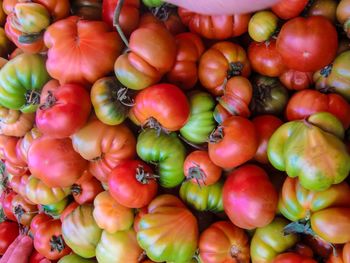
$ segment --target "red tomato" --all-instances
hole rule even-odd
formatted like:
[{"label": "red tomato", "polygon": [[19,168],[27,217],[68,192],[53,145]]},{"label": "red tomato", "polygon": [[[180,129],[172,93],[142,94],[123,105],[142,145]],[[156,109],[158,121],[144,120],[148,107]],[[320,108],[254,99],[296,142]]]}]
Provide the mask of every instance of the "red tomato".
[{"label": "red tomato", "polygon": [[294,120],[303,119],[317,112],[328,112],[332,114],[338,118],[342,123],[346,130],[350,125],[350,104],[340,95],[334,93],[330,94],[322,94],[321,92],[314,90],[303,90],[294,94],[290,99],[287,105],[286,110],[286,118],[290,121]]},{"label": "red tomato", "polygon": [[273,263],[317,263],[317,261],[311,258],[302,256],[298,254],[290,252],[286,253],[284,253],[277,256],[272,262]]},{"label": "red tomato", "polygon": [[21,224],[26,226],[30,226],[31,221],[34,216],[38,213],[38,207],[35,205],[28,203],[25,199],[25,198],[20,195],[17,195],[13,198],[12,203],[12,210],[16,217],[17,222]]},{"label": "red tomato", "polygon": [[[136,29],[139,23],[140,4],[140,0],[126,0],[123,4],[120,14],[119,18],[119,22],[124,34],[128,36]],[[107,23],[111,27],[113,27],[113,18],[116,7],[118,3],[118,0],[102,0],[102,17],[103,21]]]},{"label": "red tomato", "polygon": [[4,191],[4,198],[3,198],[1,203],[4,214],[8,220],[17,221],[16,217],[13,212],[12,206],[12,202],[13,198],[17,195],[14,191],[10,191],[9,193],[5,193]]},{"label": "red tomato", "polygon": [[39,213],[41,214],[37,214],[32,220],[30,224],[30,230],[33,235],[35,234],[35,233],[42,224],[48,221],[52,220],[52,217],[48,215],[45,213]]},{"label": "red tomato", "polygon": [[209,155],[207,151],[198,151],[191,152],[186,158],[184,164],[184,173],[188,181],[190,179],[192,183],[197,184],[202,186],[204,185],[208,186],[214,184],[220,179],[222,171],[220,167],[216,165],[210,160]]},{"label": "red tomato", "polygon": [[253,158],[258,147],[258,139],[256,130],[252,122],[245,118],[238,116],[231,116],[224,121],[212,134],[210,137],[210,141],[208,145],[209,156],[213,163],[220,167],[230,169],[238,166]]},{"label": "red tomato", "polygon": [[188,120],[190,113],[190,105],[183,91],[176,86],[169,84],[158,84],[147,88],[138,93],[135,99],[135,104],[131,110],[136,119],[143,125],[148,124],[152,127],[155,119],[164,129],[170,131],[176,131],[183,127]]},{"label": "red tomato", "polygon": [[113,170],[109,176],[108,184],[108,188],[111,195],[117,202],[126,207],[133,208],[140,208],[145,206],[149,204],[153,199],[157,193],[158,186],[152,170],[148,165],[141,161],[137,160],[129,160],[121,163]]},{"label": "red tomato", "polygon": [[29,262],[27,263],[42,263],[40,262],[46,258],[34,249],[29,259]]},{"label": "red tomato", "polygon": [[291,90],[301,90],[309,88],[314,82],[313,79],[313,73],[311,72],[304,72],[298,71],[291,69],[289,69],[282,73],[279,77],[279,79],[283,85],[287,88]]},{"label": "red tomato", "polygon": [[13,222],[3,221],[5,222],[0,223],[0,255],[4,255],[7,249],[11,244],[17,237],[19,233],[19,226],[17,223]]},{"label": "red tomato", "polygon": [[308,2],[308,0],[280,0],[279,2],[272,7],[272,11],[278,16],[281,18],[286,20],[289,19],[296,17],[303,11],[306,6]]},{"label": "red tomato", "polygon": [[230,173],[224,184],[223,191],[223,199],[224,209],[233,224],[244,229],[253,229],[257,227],[263,227],[269,224],[274,218],[276,213],[278,200],[278,194],[273,185],[270,181],[266,172],[261,168],[255,165],[244,165]]},{"label": "red tomato", "polygon": [[101,192],[104,191],[100,181],[95,178],[87,169],[80,178],[72,185],[71,190],[75,201],[81,205],[81,204],[88,203],[93,203],[94,198]]},{"label": "red tomato", "polygon": [[322,68],[332,62],[336,54],[338,45],[338,37],[336,29],[329,20],[321,16],[312,16],[307,18],[299,17],[290,20],[283,25],[277,39],[277,49],[281,56],[283,62],[288,68],[306,72],[308,71],[313,72]]},{"label": "red tomato", "polygon": [[82,86],[77,84],[67,84],[60,86],[58,80],[50,80],[44,87],[41,93],[40,100],[40,105],[36,113],[36,125],[42,133],[55,138],[64,138],[68,137],[78,130],[84,125],[88,118],[91,110],[91,105],[90,96],[86,89]]},{"label": "red tomato", "polygon": [[67,138],[63,139],[56,139],[44,136],[35,140],[29,150],[28,155],[28,165],[32,175],[43,181],[48,187],[70,187],[80,177],[87,166],[88,162],[79,155],[73,148],[71,139]]},{"label": "red tomato", "polygon": [[66,207],[65,208],[62,212],[60,216],[60,219],[62,223],[64,219],[79,206],[79,203],[78,203],[74,201],[71,203]]},{"label": "red tomato", "polygon": [[281,57],[276,48],[276,40],[273,39],[268,42],[261,42],[263,43],[255,42],[251,43],[248,49],[248,56],[253,70],[260,74],[271,77],[277,77],[281,75],[286,69],[284,65]]},{"label": "red tomato", "polygon": [[262,115],[254,118],[252,121],[255,126],[257,132],[259,144],[257,151],[255,154],[254,159],[259,162],[264,164],[268,164],[269,162],[267,155],[267,148],[268,142],[270,138],[276,129],[284,123],[278,118],[273,115]]}]

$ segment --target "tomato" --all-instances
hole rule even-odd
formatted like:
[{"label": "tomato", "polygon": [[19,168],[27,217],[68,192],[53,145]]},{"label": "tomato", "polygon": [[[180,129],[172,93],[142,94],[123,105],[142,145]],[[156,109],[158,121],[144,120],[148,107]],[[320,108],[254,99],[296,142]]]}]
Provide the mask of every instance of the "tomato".
[{"label": "tomato", "polygon": [[9,137],[4,144],[4,148],[3,151],[6,162],[5,163],[6,171],[14,175],[18,175],[19,176],[27,174],[28,169],[27,164],[22,158],[19,151],[17,150],[17,146],[19,143],[19,138],[13,137]]},{"label": "tomato", "polygon": [[275,257],[280,253],[291,247],[297,242],[298,238],[295,234],[283,235],[283,228],[288,224],[287,220],[282,218],[276,217],[270,224],[262,228],[257,228],[252,238],[250,246],[250,250],[252,262],[272,262]]},{"label": "tomato", "polygon": [[278,22],[278,18],[273,12],[269,11],[259,11],[254,14],[250,19],[248,26],[248,32],[251,38],[255,41],[260,42],[267,41],[276,31]]},{"label": "tomato", "polygon": [[74,201],[72,202],[64,208],[65,209],[61,212],[60,216],[60,220],[63,222],[64,219],[80,205],[76,202]]},{"label": "tomato", "polygon": [[318,262],[311,258],[302,256],[296,253],[289,252],[287,253],[280,254],[271,262],[276,263],[315,263]]},{"label": "tomato", "polygon": [[99,193],[103,191],[103,188],[100,182],[94,177],[92,175],[87,169],[80,178],[72,185],[71,190],[74,199],[77,203],[81,204],[88,203],[92,203],[94,199]]},{"label": "tomato", "polygon": [[276,40],[273,39],[268,42],[259,43],[257,42],[252,42],[248,49],[248,56],[253,70],[260,74],[271,77],[277,77],[281,75],[286,69],[281,56],[278,52],[276,48]]},{"label": "tomato", "polygon": [[68,198],[65,198],[60,201],[55,203],[54,203],[46,205],[39,205],[40,210],[53,217],[56,218],[60,217],[61,213],[64,211],[68,204]]},{"label": "tomato", "polygon": [[99,263],[121,262],[139,262],[139,260],[142,255],[143,251],[138,244],[135,231],[132,229],[120,231],[113,233],[109,233],[103,230],[101,238],[96,248],[96,257]]},{"label": "tomato", "polygon": [[171,83],[185,90],[193,88],[196,84],[198,79],[198,71],[197,64],[201,56],[204,51],[204,45],[202,39],[196,34],[188,32],[176,35],[175,39],[177,47],[177,52],[176,59],[175,63],[173,67],[166,75],[167,80]]},{"label": "tomato", "polygon": [[292,96],[287,105],[286,110],[286,117],[288,121],[307,118],[314,113],[319,112],[327,112],[331,113],[339,119],[342,123],[346,130],[350,125],[350,104],[341,96],[337,94],[323,94],[315,90],[304,90],[296,93]]},{"label": "tomato", "polygon": [[98,244],[101,237],[102,231],[97,225],[94,219],[93,214],[93,205],[84,204],[84,205],[79,206],[71,213],[64,218],[62,225],[62,233],[64,240],[68,246],[72,249],[74,253],[82,257],[87,258],[93,258],[96,254],[95,249]]},{"label": "tomato", "polygon": [[327,189],[333,184],[337,184],[343,181],[347,176],[350,170],[350,157],[342,140],[344,136],[344,129],[340,121],[334,116],[327,112],[320,112],[312,115],[304,120],[298,120],[285,123],[277,129],[271,137],[268,144],[268,157],[271,164],[277,169],[281,171],[285,171],[291,177],[299,177],[301,185],[307,189],[315,191],[322,191]]},{"label": "tomato", "polygon": [[50,216],[44,213],[40,213],[36,215],[35,215],[32,220],[30,224],[30,231],[34,236],[36,232],[41,226],[41,225],[47,222],[52,220],[53,218]]},{"label": "tomato", "polygon": [[278,194],[273,185],[270,181],[266,172],[258,166],[254,165],[244,165],[229,174],[229,176],[225,182],[223,190],[223,202],[225,211],[231,221],[237,226],[244,229],[253,229],[257,227],[263,227],[271,223],[275,216],[278,200]]},{"label": "tomato", "polygon": [[123,122],[127,117],[129,112],[129,108],[133,105],[133,94],[129,90],[122,86],[120,82],[114,77],[105,77],[100,79],[95,82],[91,89],[91,101],[94,108],[95,113],[98,119],[103,123],[110,125],[117,125]]},{"label": "tomato", "polygon": [[210,160],[209,155],[207,151],[198,151],[191,152],[186,158],[184,164],[184,173],[187,179],[192,181],[191,182],[200,186],[204,186],[204,185],[208,186],[213,184],[217,182],[221,176],[222,169],[216,165]]},{"label": "tomato", "polygon": [[254,118],[252,121],[256,129],[258,137],[258,143],[259,145],[257,151],[256,151],[254,159],[260,163],[266,164],[270,163],[269,162],[267,154],[267,147],[269,139],[277,128],[283,124],[283,122],[278,118],[272,115],[262,115]]},{"label": "tomato", "polygon": [[348,37],[350,34],[350,26],[349,24],[350,12],[349,10],[350,4],[349,0],[341,0],[338,5],[337,7],[336,14],[337,20],[343,25],[344,30],[347,34]]},{"label": "tomato", "polygon": [[237,44],[229,42],[218,42],[205,51],[201,57],[199,63],[198,75],[200,80],[201,84],[213,94],[216,95],[223,95],[223,91],[225,87],[226,81],[233,76],[241,75],[245,77],[249,77],[251,70],[249,61],[245,51],[242,47]]},{"label": "tomato", "polygon": [[[215,107],[213,114],[213,116],[215,120],[218,124],[222,124],[225,120],[231,116],[232,116],[232,114],[224,108],[221,104],[217,104]],[[250,114],[250,111],[249,112]]]},{"label": "tomato", "polygon": [[112,198],[111,194],[107,190],[97,195],[94,202],[93,216],[98,227],[105,230],[109,233],[116,233],[114,232],[130,229],[133,223],[134,218],[134,214],[132,209],[125,207]]},{"label": "tomato", "polygon": [[263,114],[272,114],[277,115],[281,114],[284,110],[288,102],[288,93],[287,89],[283,86],[277,78],[273,78],[260,75],[256,75],[252,80],[253,86],[253,98],[250,105],[251,109],[254,113],[258,115]]},{"label": "tomato", "polygon": [[114,72],[120,82],[128,88],[135,90],[141,90],[157,83],[165,73],[171,70],[175,62],[176,56],[176,45],[174,37],[171,34],[163,25],[154,22],[150,22],[142,25],[131,34],[129,41],[129,46],[130,52],[119,56],[114,65]]},{"label": "tomato", "polygon": [[57,139],[44,136],[35,140],[30,147],[28,154],[28,166],[33,176],[43,181],[48,187],[69,187],[81,176],[87,165],[87,161],[82,158],[73,148],[72,142],[70,138],[61,139]]},{"label": "tomato", "polygon": [[34,249],[32,252],[32,253],[29,259],[28,263],[39,263],[43,260],[46,259],[46,258]]},{"label": "tomato", "polygon": [[34,140],[38,138],[42,135],[40,131],[35,127],[34,127],[29,131],[17,142],[16,147],[16,151],[19,157],[20,155],[21,159],[27,163],[28,161],[27,155],[30,147]]},{"label": "tomato", "polygon": [[93,263],[97,262],[93,259],[86,259],[79,256],[73,253],[69,255],[67,255],[61,258],[58,262],[61,263]]},{"label": "tomato", "polygon": [[21,195],[17,195],[13,198],[12,203],[12,211],[16,218],[17,222],[23,225],[28,226],[29,226],[32,219],[36,214],[38,211],[37,206],[35,205],[30,204],[27,202],[25,200]]},{"label": "tomato", "polygon": [[235,263],[233,262],[250,263],[250,258],[248,236],[243,230],[234,225],[228,221],[218,221],[211,225],[201,233],[199,241],[199,255],[201,262],[206,263]]},{"label": "tomato", "polygon": [[222,196],[223,182],[219,181],[209,186],[201,186],[197,184],[194,184],[190,182],[184,182],[181,186],[179,192],[181,199],[189,205],[198,211],[208,211],[216,213],[219,213],[224,211]]},{"label": "tomato", "polygon": [[180,130],[180,134],[187,140],[192,143],[200,144],[207,142],[210,134],[214,129],[216,125],[215,121],[213,117],[213,110],[215,106],[215,102],[210,94],[202,91],[194,91],[189,94],[190,111],[190,115],[188,120],[184,126]]},{"label": "tomato", "polygon": [[15,214],[13,212],[12,206],[12,202],[13,198],[17,195],[14,191],[11,191],[7,193],[5,192],[3,192],[1,203],[2,209],[6,218],[7,219],[13,221],[17,221]]},{"label": "tomato", "polygon": [[156,174],[160,176],[159,183],[162,187],[171,188],[180,184],[184,179],[183,165],[186,155],[184,146],[175,133],[166,134],[164,133],[159,134],[156,130],[148,128],[139,134],[136,147],[138,156],[144,161],[150,163],[157,163],[157,168]]},{"label": "tomato", "polygon": [[156,180],[157,179],[153,174],[153,172],[151,168],[143,162],[138,160],[129,160],[121,163],[115,168],[114,168],[109,176],[108,183],[108,188],[112,197],[119,203],[125,207],[136,208],[140,208],[145,206],[149,204],[153,199],[156,196],[158,187]]},{"label": "tomato", "polygon": [[156,84],[158,85],[151,86],[138,93],[135,99],[135,105],[131,108],[132,113],[141,125],[148,125],[152,127],[159,125],[168,131],[176,131],[182,128],[186,123],[189,118],[190,112],[190,105],[183,91],[176,86],[169,84]]},{"label": "tomato", "polygon": [[287,88],[291,90],[301,90],[309,88],[314,82],[313,79],[313,73],[311,72],[304,72],[298,71],[291,69],[289,69],[285,71],[279,76],[279,79],[283,85]]},{"label": "tomato", "polygon": [[120,124],[116,126],[111,126],[104,124],[98,120],[93,119],[85,124],[85,126],[76,133],[72,135],[72,141],[74,150],[80,154],[84,159],[89,160],[89,172],[94,175],[97,179],[103,183],[107,183],[109,173],[123,160],[132,159],[135,155],[135,149],[136,141],[134,136],[130,129],[124,124]]},{"label": "tomato", "polygon": [[45,45],[48,47],[48,58],[46,62],[46,66],[47,70],[52,77],[56,79],[62,84],[73,83],[85,85],[91,84],[108,73],[113,70],[113,65],[121,51],[122,43],[116,32],[109,32],[106,24],[101,21],[96,21],[82,20],[76,16],[72,16],[58,21],[49,26],[45,33],[44,38]]},{"label": "tomato", "polygon": [[0,104],[6,108],[20,110],[23,112],[34,112],[36,109],[39,102],[37,93],[41,90],[43,86],[48,80],[49,76],[45,68],[44,60],[42,56],[23,53],[12,59],[0,70]]},{"label": "tomato", "polygon": [[75,84],[67,84],[60,86],[57,80],[51,80],[43,88],[40,98],[40,105],[36,113],[36,124],[38,128],[43,134],[56,138],[64,138],[68,137],[80,129],[84,125],[88,118],[91,110],[91,103],[89,94],[83,86]]},{"label": "tomato", "polygon": [[311,6],[307,12],[308,16],[322,16],[328,19],[333,23],[335,23],[337,18],[336,17],[336,12],[338,4],[338,2],[334,0],[316,0]]},{"label": "tomato", "polygon": [[83,19],[88,20],[102,20],[102,1],[96,0],[87,0],[89,1],[83,0],[74,0],[72,1],[71,2],[71,11],[72,15],[76,15]]},{"label": "tomato", "polygon": [[308,3],[308,0],[280,0],[279,2],[272,7],[272,11],[279,17],[285,20],[287,20],[298,16],[304,9]]},{"label": "tomato", "polygon": [[336,251],[338,252],[336,256],[334,253],[330,254],[329,258],[327,259],[326,263],[349,263],[350,261],[350,243],[346,243],[340,251]]},{"label": "tomato", "polygon": [[[148,213],[142,216],[138,224],[137,239],[139,245],[146,253],[149,258],[154,261],[159,262],[167,261],[168,262],[186,262],[190,260],[194,254],[197,247],[198,237],[198,229],[197,220],[178,198],[172,195],[159,195],[148,205]],[[180,221],[182,227],[178,227]]]},{"label": "tomato", "polygon": [[17,223],[4,221],[0,223],[0,255],[4,255],[7,249],[11,244],[17,237],[19,233],[19,227]]},{"label": "tomato", "polygon": [[[330,63],[334,58],[336,54],[338,45],[338,39],[336,29],[329,20],[321,16],[312,16],[308,18],[298,17],[290,20],[282,26],[281,30],[278,36],[276,46],[282,58],[283,63],[289,68],[301,71],[315,71],[320,69]],[[324,41],[325,37],[329,40]]]},{"label": "tomato", "polygon": [[227,169],[233,168],[238,166],[253,158],[258,147],[258,137],[253,123],[247,119],[239,116],[232,116],[228,118],[211,134],[208,146],[209,156],[213,163],[220,167]]},{"label": "tomato", "polygon": [[0,106],[0,121],[1,119],[0,126],[1,134],[2,134],[9,136],[23,137],[33,126],[35,118],[35,114],[33,113],[23,113],[17,110],[13,110]]},{"label": "tomato", "polygon": [[325,241],[318,237],[314,237],[310,235],[307,235],[303,237],[303,242],[304,242],[312,249],[314,253],[322,257],[323,258],[328,258],[333,252],[334,247],[332,247],[333,245]]},{"label": "tomato", "polygon": [[141,17],[140,24],[142,24],[146,22],[151,22],[160,24],[164,26],[171,34],[175,36],[178,34],[184,33],[184,32],[188,31],[186,27],[182,22],[180,18],[177,13],[177,8],[174,8],[174,6],[168,5],[165,4],[158,8],[151,8],[150,10],[150,14],[149,12],[143,13]]},{"label": "tomato", "polygon": [[[128,36],[136,29],[139,23],[140,7],[140,0],[126,0],[123,4],[120,14],[119,19],[120,26],[124,34]],[[113,22],[114,13],[118,3],[118,0],[102,0],[102,20],[107,23],[110,27],[114,27]]]},{"label": "tomato", "polygon": [[205,38],[212,39],[216,39],[220,40],[227,39],[233,37],[239,36],[247,32],[250,14],[221,15],[213,15],[213,16],[198,14],[184,8],[178,7],[178,13],[182,21],[185,25],[189,27],[190,31],[198,34]]}]

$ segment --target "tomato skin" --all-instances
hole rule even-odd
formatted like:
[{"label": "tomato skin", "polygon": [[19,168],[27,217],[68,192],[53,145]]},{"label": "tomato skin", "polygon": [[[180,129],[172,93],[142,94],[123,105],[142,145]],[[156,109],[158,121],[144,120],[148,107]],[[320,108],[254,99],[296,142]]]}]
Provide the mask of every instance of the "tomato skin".
[{"label": "tomato skin", "polygon": [[[70,253],[71,249],[65,244],[62,235],[61,224],[61,220],[55,219],[57,220],[51,220],[41,224],[41,225],[36,231],[34,235],[34,247],[37,251],[48,259],[52,260],[56,260]],[[63,244],[63,248],[57,247]],[[59,241],[57,241],[56,238],[62,239]],[[56,247],[52,244],[55,243]]]},{"label": "tomato skin", "polygon": [[28,166],[33,176],[34,176],[43,181],[48,187],[69,187],[81,176],[87,165],[87,161],[82,158],[73,148],[71,139],[67,138],[63,139],[56,139],[44,136],[35,140],[29,150],[28,155]]},{"label": "tomato skin", "polygon": [[338,4],[338,2],[333,0],[316,0],[311,6],[307,13],[309,17],[310,16],[323,16],[330,20],[332,23],[336,23],[337,18],[336,17],[336,12]]},{"label": "tomato skin", "polygon": [[327,112],[331,113],[339,119],[342,123],[346,130],[350,125],[350,105],[342,96],[333,93],[329,94],[322,94],[321,92],[314,90],[304,90],[296,93],[291,97],[287,105],[286,110],[286,117],[289,121],[307,118],[311,115],[317,112]]},{"label": "tomato skin", "polygon": [[288,69],[279,76],[279,79],[284,86],[290,90],[301,90],[309,88],[314,82],[313,79],[313,73],[311,72],[305,72],[297,71],[292,69]]},{"label": "tomato skin", "polygon": [[209,155],[214,164],[220,167],[230,169],[238,166],[253,158],[255,154],[258,147],[258,139],[255,128],[252,122],[242,117],[238,116],[231,116],[225,120],[217,130],[220,134],[220,130],[224,133],[218,136],[222,138],[217,142],[209,142],[208,147]]},{"label": "tomato skin", "polygon": [[77,203],[81,205],[85,203],[92,203],[94,199],[99,193],[103,191],[103,188],[99,180],[97,180],[87,169],[80,178],[72,185],[71,190],[74,199]]},{"label": "tomato skin", "polygon": [[21,159],[27,163],[28,163],[28,160],[27,155],[30,147],[34,140],[38,138],[42,135],[40,131],[36,128],[38,127],[34,127],[24,135],[18,142],[16,146],[16,151],[21,158]]},{"label": "tomato skin", "polygon": [[3,193],[4,196],[2,200],[1,201],[2,208],[4,212],[4,214],[8,220],[15,221],[15,222],[17,221],[16,217],[13,212],[12,206],[12,202],[13,198],[17,195],[14,191],[10,191],[9,193]]},{"label": "tomato skin", "polygon": [[145,125],[150,118],[156,119],[162,127],[169,131],[176,131],[180,129],[185,125],[189,118],[190,112],[190,105],[185,95],[181,89],[174,85],[170,84],[156,84],[158,85],[151,86],[143,90],[137,94],[133,108],[131,109],[132,113],[141,124],[141,125]]},{"label": "tomato skin", "polygon": [[218,221],[211,225],[201,233],[199,241],[199,255],[201,262],[206,263],[236,263],[234,262],[248,263],[250,262],[249,243],[247,234],[241,229],[234,225],[228,221]]},{"label": "tomato skin", "polygon": [[121,163],[115,168],[114,168],[109,176],[108,183],[108,188],[111,195],[117,202],[126,207],[133,208],[140,208],[145,206],[149,204],[157,194],[158,184],[157,186],[156,178],[152,178],[153,174],[152,169],[148,165],[141,161],[137,160],[129,160]]},{"label": "tomato skin", "polygon": [[90,96],[83,86],[75,84],[67,84],[60,86],[58,80],[50,80],[43,88],[40,98],[40,105],[36,113],[36,124],[40,131],[44,134],[54,138],[64,138],[68,137],[80,129],[84,125],[88,118],[91,110]]},{"label": "tomato skin", "polygon": [[266,76],[273,77],[277,77],[281,75],[286,69],[284,64],[282,58],[278,52],[276,46],[276,40],[272,39],[268,43],[264,43],[252,42],[248,49],[248,57],[251,63],[252,69],[258,73]]},{"label": "tomato skin", "polygon": [[61,258],[58,262],[61,263],[94,263],[97,262],[93,259],[89,259],[83,258],[73,253],[68,255],[67,255]]},{"label": "tomato skin", "polygon": [[38,211],[37,206],[29,203],[20,195],[17,195],[13,198],[12,203],[12,212],[15,214],[17,222],[23,225],[28,226],[29,226],[32,219],[36,214]]},{"label": "tomato skin", "polygon": [[279,17],[285,20],[287,20],[298,16],[303,10],[306,6],[308,2],[308,0],[281,0],[276,4],[272,7],[272,11]]},{"label": "tomato skin", "polygon": [[[140,9],[139,11],[140,5],[140,0],[126,0],[123,5],[121,11],[119,18],[119,22],[124,34],[128,36],[136,29],[139,23]],[[114,11],[118,3],[118,0],[102,0],[102,20],[112,28],[113,28],[113,19]]]},{"label": "tomato skin", "polygon": [[64,208],[64,209],[60,215],[60,219],[62,223],[63,221],[63,220],[79,206],[79,203],[78,203],[74,201],[72,202]]},{"label": "tomato skin", "polygon": [[248,32],[250,36],[254,41],[259,42],[267,41],[275,32],[277,28],[278,20],[278,18],[273,12],[269,11],[259,11],[254,14],[250,19],[248,26]]},{"label": "tomato skin", "polygon": [[[121,51],[122,45],[121,40],[116,32],[110,32],[107,25],[101,21],[95,21],[83,20],[76,16],[70,16],[70,17],[60,20],[48,27],[44,35],[44,40],[45,44],[48,48],[48,58],[46,62],[46,67],[50,75],[62,84],[75,83],[85,85],[93,83],[98,79],[104,76],[108,73],[113,70],[114,63]],[[96,57],[100,58],[97,62]]]},{"label": "tomato skin", "polygon": [[288,252],[289,253],[284,253],[277,256],[272,262],[273,263],[315,263],[318,262],[314,260],[314,259],[306,257],[304,257],[296,253]]},{"label": "tomato skin", "polygon": [[64,211],[68,204],[68,198],[65,198],[58,202],[46,205],[39,205],[39,209],[43,211],[49,215],[56,218],[60,217],[61,213]]},{"label": "tomato skin", "polygon": [[257,161],[264,164],[268,164],[269,162],[267,154],[267,148],[268,142],[270,138],[276,129],[284,123],[278,118],[273,115],[261,115],[256,117],[252,120],[252,121],[255,126],[257,132],[258,138],[258,143],[259,145],[255,155],[254,158]]},{"label": "tomato skin", "polygon": [[21,113],[20,111],[16,110],[7,109],[7,108],[0,106],[0,115],[1,121],[0,126],[1,134],[3,134],[7,136],[11,136],[20,137],[24,136],[33,126],[35,118],[35,114],[33,113]]},{"label": "tomato skin", "polygon": [[[281,56],[283,62],[288,68],[308,72],[306,71],[314,72],[329,64],[335,57],[338,45],[338,36],[335,28],[329,20],[321,16],[312,16],[308,18],[297,17],[290,20],[282,26],[281,30],[278,36],[276,45],[277,49]],[[327,37],[328,41],[324,41],[325,37]]]},{"label": "tomato skin", "polygon": [[233,37],[239,36],[247,32],[250,14],[223,15],[213,15],[213,16],[198,14],[184,8],[180,7],[178,9],[178,13],[182,21],[185,25],[189,27],[190,31],[198,34],[205,38],[221,40],[226,39]]},{"label": "tomato skin", "polygon": [[44,260],[46,258],[34,249],[29,259],[29,262],[27,263],[39,263],[42,261],[40,260]]},{"label": "tomato skin", "polygon": [[335,253],[330,253],[330,255],[327,260],[326,263],[349,263],[350,261],[350,243],[346,243],[341,250],[337,251],[338,254],[336,255],[333,254]]},{"label": "tomato skin", "polygon": [[12,222],[5,221],[0,223],[0,255],[4,255],[7,249],[11,244],[17,237],[19,234],[18,224],[13,222]]},{"label": "tomato skin", "polygon": [[350,34],[350,27],[349,22],[350,12],[349,10],[350,4],[348,0],[341,0],[338,5],[337,7],[336,14],[337,19],[342,25],[343,23],[343,28],[347,35],[348,37]]},{"label": "tomato skin", "polygon": [[30,224],[30,230],[33,235],[35,235],[36,231],[41,227],[41,225],[53,219],[53,218],[45,213],[40,213],[33,217],[33,218]]},{"label": "tomato skin", "polygon": [[273,221],[276,212],[278,200],[278,194],[268,177],[267,173],[261,168],[255,165],[244,165],[229,174],[229,176],[225,182],[223,190],[223,202],[225,211],[231,221],[237,226],[244,229],[253,229],[257,227],[264,227]]}]

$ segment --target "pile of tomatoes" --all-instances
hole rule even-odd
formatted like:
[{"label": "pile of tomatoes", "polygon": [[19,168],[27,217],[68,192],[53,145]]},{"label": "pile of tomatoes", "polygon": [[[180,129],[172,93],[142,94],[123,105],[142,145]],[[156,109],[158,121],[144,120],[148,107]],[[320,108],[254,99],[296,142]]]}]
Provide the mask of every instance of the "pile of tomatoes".
[{"label": "pile of tomatoes", "polygon": [[4,254],[11,243],[19,234],[33,237],[34,250],[29,262],[39,262],[44,258],[60,263],[91,262],[111,263],[156,262],[187,263],[191,262],[214,263],[350,262],[350,187],[347,181],[350,170],[350,137],[347,132],[350,126],[350,0],[282,0],[270,9],[247,14],[209,16],[199,14],[155,0],[36,0],[30,1],[2,0],[0,12],[0,111],[0,138],[2,222],[0,226],[0,255]]}]

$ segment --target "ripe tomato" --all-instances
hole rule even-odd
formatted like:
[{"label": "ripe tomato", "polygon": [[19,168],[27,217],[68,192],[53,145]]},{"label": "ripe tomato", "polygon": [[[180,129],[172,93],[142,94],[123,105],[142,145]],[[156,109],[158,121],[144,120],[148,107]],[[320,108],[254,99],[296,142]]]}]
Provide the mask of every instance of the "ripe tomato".
[{"label": "ripe tomato", "polygon": [[[334,58],[336,54],[338,45],[338,36],[335,28],[329,20],[321,16],[313,16],[306,18],[298,17],[290,20],[283,25],[277,39],[277,49],[281,56],[283,62],[288,68],[303,71],[309,71],[314,72],[329,64]],[[327,38],[327,42],[323,40]]]},{"label": "ripe tomato", "polygon": [[311,258],[302,256],[296,253],[288,252],[286,253],[280,254],[271,262],[274,263],[317,263],[317,261]]},{"label": "ripe tomato", "polygon": [[273,185],[270,181],[266,172],[261,168],[255,165],[244,165],[229,174],[229,176],[225,182],[223,190],[223,200],[225,212],[233,223],[237,226],[246,229],[253,229],[257,227],[263,227],[271,223],[275,216],[277,208],[278,198],[278,194]]},{"label": "ripe tomato", "polygon": [[213,163],[220,167],[230,169],[238,166],[253,158],[258,147],[258,137],[253,123],[247,119],[239,116],[231,116],[224,121],[212,134],[210,137],[210,141],[208,145],[209,156]]},{"label": "ripe tomato", "polygon": [[35,235],[36,231],[41,227],[41,225],[47,222],[52,220],[53,218],[47,214],[45,213],[40,213],[33,217],[33,218],[30,224],[30,230],[33,235]]},{"label": "ripe tomato", "polygon": [[285,71],[279,76],[279,79],[283,85],[287,88],[291,90],[301,90],[309,88],[314,82],[313,79],[313,73],[311,72],[303,72],[291,69],[289,69]]},{"label": "ripe tomato", "polygon": [[60,216],[60,220],[63,222],[66,217],[76,209],[79,205],[77,202],[74,201],[69,204],[69,205],[65,207]]},{"label": "ripe tomato", "polygon": [[39,263],[46,258],[34,249],[29,259],[29,262],[27,263]]},{"label": "ripe tomato", "polygon": [[190,179],[192,183],[197,184],[201,186],[208,186],[213,184],[217,182],[221,176],[222,170],[219,166],[215,165],[210,159],[207,151],[198,151],[191,152],[186,158],[184,164],[184,173],[188,181]]},{"label": "ripe tomato", "polygon": [[82,158],[73,148],[71,139],[67,138],[63,139],[56,139],[44,136],[35,140],[29,150],[28,155],[28,166],[33,176],[34,176],[43,181],[48,187],[69,187],[81,176],[87,165],[87,161]]},{"label": "ripe tomato", "polygon": [[4,255],[7,249],[11,244],[17,237],[19,233],[19,226],[17,223],[5,221],[0,223],[0,255]]},{"label": "ripe tomato", "polygon": [[13,198],[17,195],[14,191],[9,191],[11,192],[3,192],[3,198],[1,201],[2,208],[4,212],[5,217],[9,220],[13,221],[17,221],[15,214],[13,212],[12,206],[12,202]]},{"label": "ripe tomato", "polygon": [[29,226],[32,219],[36,214],[38,210],[37,206],[29,203],[20,195],[17,195],[13,198],[12,203],[12,211],[13,213],[16,217],[17,222],[23,225],[28,226]]},{"label": "ripe tomato", "polygon": [[149,204],[157,194],[158,184],[157,186],[156,178],[153,174],[153,172],[149,166],[143,162],[138,160],[129,160],[121,163],[115,168],[114,168],[109,176],[108,183],[108,188],[112,197],[119,203],[124,206],[131,208],[140,208]]},{"label": "ripe tomato", "polygon": [[100,181],[95,178],[87,169],[86,171],[84,171],[82,176],[72,185],[71,190],[74,199],[77,203],[81,204],[88,203],[92,203],[94,199],[99,193],[103,191],[103,188]]},{"label": "ripe tomato", "polygon": [[36,112],[36,125],[43,134],[56,138],[64,138],[68,137],[81,128],[87,120],[91,110],[91,103],[89,94],[83,86],[76,84],[67,84],[60,86],[58,80],[50,80],[44,87],[41,93],[40,100],[40,104],[41,104]]},{"label": "ripe tomato", "polygon": [[296,17],[303,11],[306,6],[308,2],[308,0],[280,0],[279,2],[272,7],[272,11],[279,17],[285,20],[287,20]]},{"label": "ripe tomato", "polygon": [[35,113],[23,113],[17,110],[8,109],[2,106],[0,106],[0,116],[1,120],[0,125],[1,134],[8,136],[12,136],[21,137],[25,135],[33,126],[35,118]]}]

